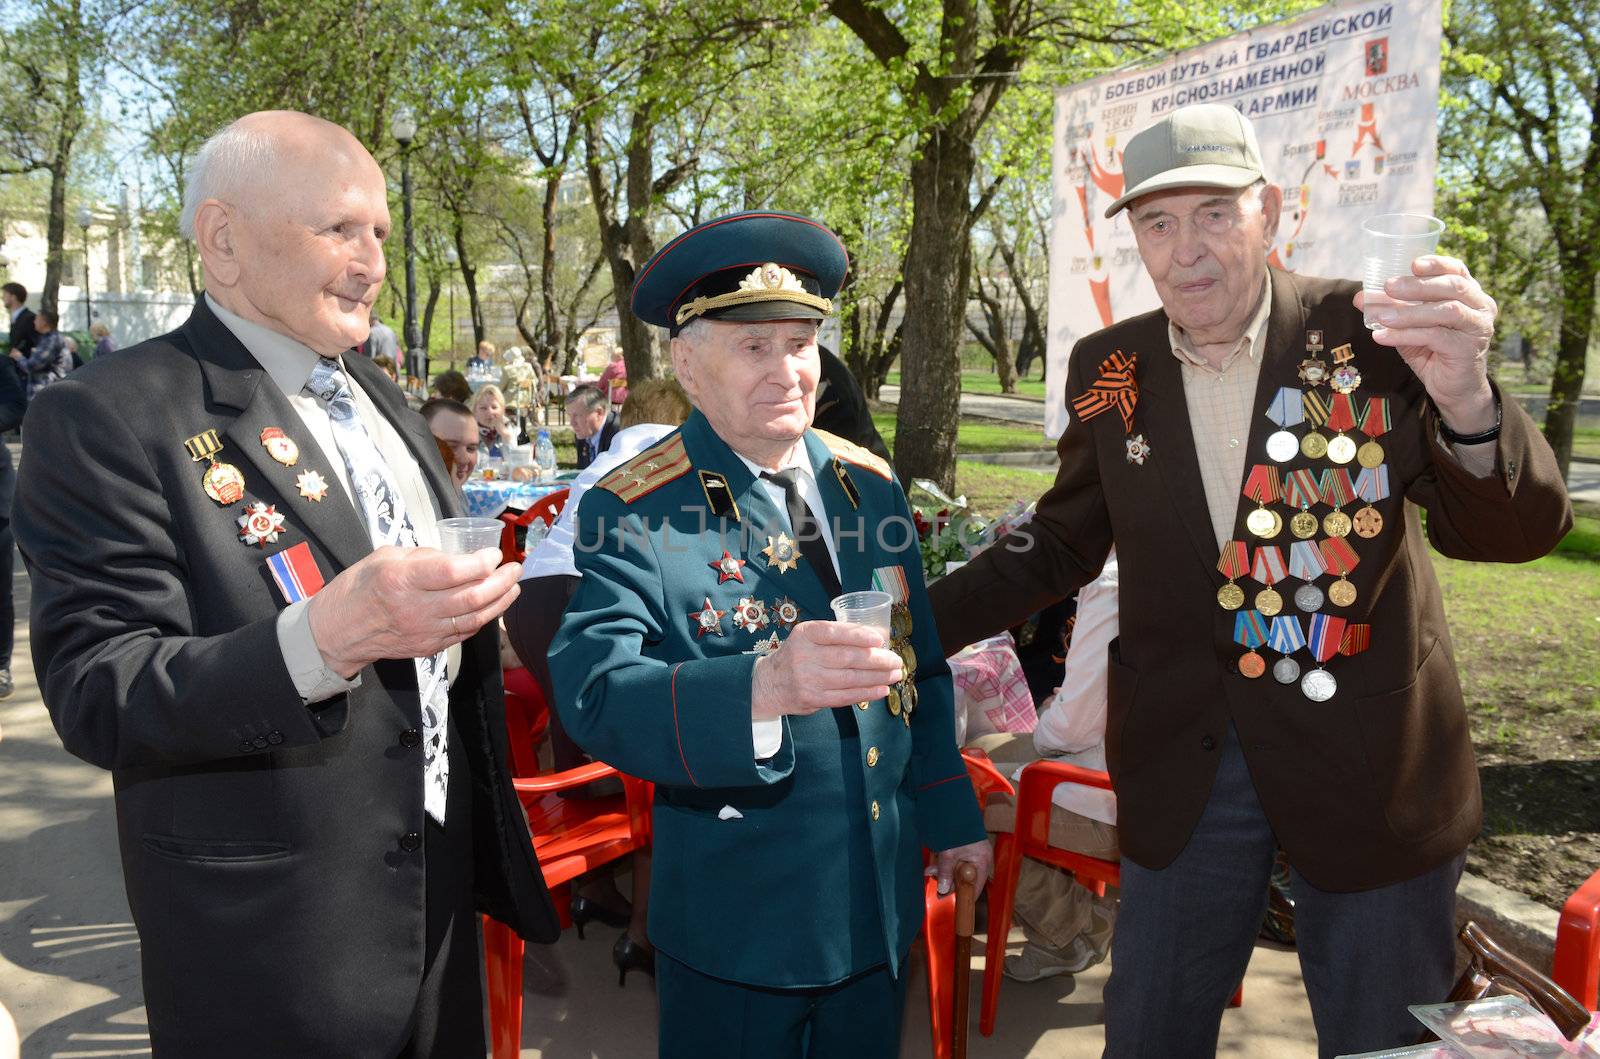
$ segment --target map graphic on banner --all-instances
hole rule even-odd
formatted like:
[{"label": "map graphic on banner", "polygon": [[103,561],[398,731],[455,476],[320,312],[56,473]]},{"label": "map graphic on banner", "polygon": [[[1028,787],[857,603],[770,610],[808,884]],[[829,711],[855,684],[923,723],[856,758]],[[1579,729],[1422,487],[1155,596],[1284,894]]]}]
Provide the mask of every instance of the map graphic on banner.
[{"label": "map graphic on banner", "polygon": [[1394,212],[1432,213],[1441,37],[1440,0],[1373,0],[1367,3],[1337,4],[1056,91],[1054,124],[1046,434],[1057,438],[1066,427],[1065,368],[1076,341],[1108,325],[1160,306],[1154,288],[1141,265],[1126,211],[1106,220],[1104,210],[1123,192],[1122,151],[1129,137],[1182,106],[1206,102],[1231,104],[1252,120],[1269,180],[1284,188],[1283,214],[1269,263],[1308,275],[1360,279],[1360,224],[1371,215]]}]

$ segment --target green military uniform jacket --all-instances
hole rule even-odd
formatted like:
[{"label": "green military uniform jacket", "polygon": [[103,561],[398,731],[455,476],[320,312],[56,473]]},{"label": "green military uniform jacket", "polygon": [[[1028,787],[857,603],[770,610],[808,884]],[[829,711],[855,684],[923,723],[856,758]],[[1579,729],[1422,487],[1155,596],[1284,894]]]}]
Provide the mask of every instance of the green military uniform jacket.
[{"label": "green military uniform jacket", "polygon": [[800,621],[832,618],[829,593],[798,551],[782,549],[789,522],[757,480],[697,411],[678,431],[602,479],[580,504],[575,552],[582,579],[549,653],[557,708],[569,734],[597,758],[656,784],[649,935],[659,950],[705,974],[739,983],[781,988],[829,985],[886,962],[897,973],[922,919],[922,848],[947,849],[985,837],[978,807],[954,740],[952,683],[931,618],[910,511],[887,463],[844,440],[810,430],[804,441],[836,547],[843,591],[879,588],[895,595],[894,646],[907,662],[906,679],[886,700],[783,719],[782,745],[771,759],[755,759],[750,700],[753,665]]}]

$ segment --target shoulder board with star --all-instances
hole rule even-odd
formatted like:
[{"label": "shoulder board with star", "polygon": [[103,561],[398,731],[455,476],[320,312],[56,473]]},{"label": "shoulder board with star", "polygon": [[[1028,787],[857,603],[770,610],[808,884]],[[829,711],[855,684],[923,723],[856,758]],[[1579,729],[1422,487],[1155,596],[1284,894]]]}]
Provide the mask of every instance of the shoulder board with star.
[{"label": "shoulder board with star", "polygon": [[889,464],[871,451],[848,440],[823,430],[812,428],[818,437],[836,458],[869,471],[888,481],[893,481],[893,471]]},{"label": "shoulder board with star", "polygon": [[646,449],[604,476],[596,483],[596,487],[610,491],[626,503],[631,503],[686,474],[692,469],[681,434],[676,433],[651,447]]}]

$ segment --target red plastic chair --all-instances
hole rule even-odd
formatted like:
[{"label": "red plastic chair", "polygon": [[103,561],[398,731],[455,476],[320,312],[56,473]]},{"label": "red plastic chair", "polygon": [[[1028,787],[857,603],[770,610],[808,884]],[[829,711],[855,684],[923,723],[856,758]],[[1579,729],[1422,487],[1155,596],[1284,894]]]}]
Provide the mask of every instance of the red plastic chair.
[{"label": "red plastic chair", "polygon": [[549,727],[549,707],[536,680],[526,667],[503,670],[508,733],[510,737],[511,770],[513,776],[532,777],[539,773],[537,750]]},{"label": "red plastic chair", "polygon": [[[508,732],[513,750],[513,785],[525,812],[536,856],[564,928],[570,925],[570,882],[586,872],[649,846],[651,839],[650,808],[654,789],[650,783],[620,774],[611,766],[598,762],[538,777],[528,710],[512,710],[513,693],[508,693]],[[520,1054],[524,942],[511,928],[485,916],[483,926],[492,1059],[515,1059]],[[621,779],[623,793],[592,799],[565,799],[558,793],[613,776]]]},{"label": "red plastic chair", "polygon": [[563,488],[543,496],[521,514],[503,512],[499,517],[503,524],[501,543],[502,554],[506,562],[521,562],[525,557],[525,550],[516,544],[516,528],[527,528],[536,519],[544,521],[547,528],[552,527],[565,505],[570,494],[570,488]]},{"label": "red plastic chair", "polygon": [[1600,991],[1600,871],[1596,871],[1564,904],[1558,924],[1552,971],[1554,981],[1592,1012],[1600,1009],[1597,1005],[1597,995]]},{"label": "red plastic chair", "polygon": [[[955,995],[953,987],[956,944],[954,892],[941,896],[937,893],[937,881],[930,876],[925,882],[925,914],[922,938],[927,964],[931,1035],[935,1059],[950,1059],[953,1053],[955,1004],[967,1003],[967,997]],[[1016,796],[1012,784],[995,766],[983,751],[975,748],[961,751],[981,809],[995,793]],[[980,880],[980,889],[987,881]]]},{"label": "red plastic chair", "polygon": [[[990,892],[988,933],[979,1028],[984,1037],[993,1035],[1007,942],[1013,919],[1016,888],[1023,858],[1028,856],[1072,873],[1078,883],[1101,896],[1107,886],[1120,886],[1120,863],[1057,848],[1048,843],[1053,790],[1064,782],[1106,790],[1112,789],[1108,774],[1057,761],[1040,760],[1026,765],[1021,776],[1014,831],[997,835],[995,875]],[[1242,983],[1227,1006],[1242,1006]]]}]

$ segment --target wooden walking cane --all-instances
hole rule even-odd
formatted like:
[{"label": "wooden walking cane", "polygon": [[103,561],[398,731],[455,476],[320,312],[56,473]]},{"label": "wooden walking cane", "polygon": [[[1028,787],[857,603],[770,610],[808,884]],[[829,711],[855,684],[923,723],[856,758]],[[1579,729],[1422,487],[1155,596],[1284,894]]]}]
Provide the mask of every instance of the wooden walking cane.
[{"label": "wooden walking cane", "polygon": [[978,888],[978,868],[970,862],[964,861],[958,865],[955,875],[955,924],[956,940],[952,997],[954,1008],[953,1035],[953,1059],[966,1059],[969,1016],[969,988],[972,940],[975,922],[975,905]]}]

